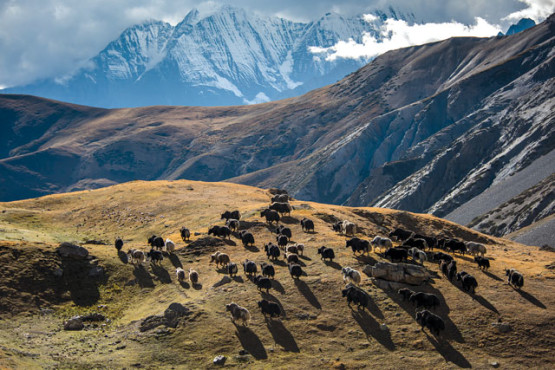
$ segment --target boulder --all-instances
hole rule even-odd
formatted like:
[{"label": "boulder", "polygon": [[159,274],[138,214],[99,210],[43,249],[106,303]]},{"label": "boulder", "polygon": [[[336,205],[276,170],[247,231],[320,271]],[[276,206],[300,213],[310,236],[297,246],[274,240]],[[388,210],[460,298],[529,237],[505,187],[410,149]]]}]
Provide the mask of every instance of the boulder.
[{"label": "boulder", "polygon": [[164,313],[164,317],[166,321],[165,325],[173,328],[177,327],[180,318],[189,314],[190,310],[179,303],[174,302],[166,309]]},{"label": "boulder", "polygon": [[78,317],[75,317],[68,320],[64,323],[64,330],[74,330],[72,331],[82,330],[84,327],[83,321]]},{"label": "boulder", "polygon": [[96,279],[103,279],[105,275],[105,271],[103,267],[99,266],[95,266],[90,269],[88,274],[89,276],[90,277]]},{"label": "boulder", "polygon": [[213,363],[216,365],[222,365],[222,367],[225,363],[227,358],[225,356],[221,355],[214,357]]},{"label": "boulder", "polygon": [[57,253],[63,258],[66,258],[78,260],[83,260],[87,258],[89,254],[88,250],[80,246],[76,245],[67,242],[63,242],[57,249]]},{"label": "boulder", "polygon": [[429,272],[427,271],[425,267],[404,263],[377,262],[374,266],[366,265],[363,270],[364,273],[374,278],[413,285],[420,285],[429,280],[430,276]]}]

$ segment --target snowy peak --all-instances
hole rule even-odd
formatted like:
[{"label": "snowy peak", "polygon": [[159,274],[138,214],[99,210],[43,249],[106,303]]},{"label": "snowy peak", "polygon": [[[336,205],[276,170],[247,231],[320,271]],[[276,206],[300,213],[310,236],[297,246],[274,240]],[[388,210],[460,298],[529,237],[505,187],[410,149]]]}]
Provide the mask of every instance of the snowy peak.
[{"label": "snowy peak", "polygon": [[11,92],[34,94],[75,103],[106,107],[154,105],[233,105],[257,103],[294,96],[337,81],[365,64],[366,60],[341,60],[329,61],[319,58],[310,52],[310,47],[329,47],[340,41],[354,40],[360,42],[364,33],[378,35],[377,28],[382,23],[381,18],[371,23],[365,21],[362,16],[345,17],[331,12],[310,23],[295,22],[276,17],[262,17],[233,6],[225,5],[208,13],[193,8],[175,28],[166,22],[150,21],[128,28],[87,64],[88,67],[63,78],[63,85],[50,81],[21,88],[13,88]]}]

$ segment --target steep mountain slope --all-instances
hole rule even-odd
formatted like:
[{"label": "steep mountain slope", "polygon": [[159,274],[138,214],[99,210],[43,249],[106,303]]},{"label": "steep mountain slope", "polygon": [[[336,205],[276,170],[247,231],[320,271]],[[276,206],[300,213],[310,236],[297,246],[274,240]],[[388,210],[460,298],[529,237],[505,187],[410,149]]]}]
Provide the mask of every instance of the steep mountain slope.
[{"label": "steep mountain slope", "polygon": [[[274,262],[276,273],[269,292],[261,291],[241,269],[233,279],[209,260],[216,250],[227,253],[236,264],[248,258],[258,264],[268,261],[262,246],[275,238],[275,226],[266,225],[259,213],[270,201],[269,191],[236,184],[183,181],[133,182],[97,190],[54,195],[17,202],[0,203],[0,332],[0,368],[208,368],[217,355],[227,356],[226,367],[283,369],[319,366],[323,368],[367,368],[369,363],[392,369],[405,368],[549,368],[555,360],[553,322],[555,315],[553,253],[526,247],[507,240],[487,236],[436,217],[386,209],[345,207],[298,201],[291,202],[295,209],[281,221],[292,230],[294,241],[307,246],[300,260],[307,275],[292,280],[282,257]],[[475,276],[479,284],[475,294],[464,293],[458,282],[444,278],[435,262],[423,262],[432,277],[428,283],[408,289],[436,294],[441,305],[433,310],[446,322],[440,337],[421,330],[415,319],[415,307],[390,288],[382,288],[363,272],[360,287],[368,293],[369,303],[365,309],[348,306],[340,291],[345,286],[340,269],[349,266],[361,271],[368,264],[385,261],[382,250],[355,256],[345,245],[346,237],[333,232],[329,223],[335,218],[352,220],[359,225],[358,237],[368,238],[400,226],[433,235],[440,233],[486,243],[492,264],[489,271],[481,271],[468,257],[455,255],[459,268]],[[154,233],[175,241],[178,249],[158,264],[132,265],[124,252],[117,253],[112,243],[117,234],[125,239],[123,250],[134,248],[147,251],[146,238]],[[225,240],[206,235],[209,226],[224,224],[219,215],[225,208],[242,211],[242,227],[255,235],[255,246],[243,247],[237,233]],[[74,269],[82,261],[62,258],[54,251],[61,241],[79,241],[90,253],[90,259],[81,263],[104,272],[103,279],[94,279]],[[171,327],[142,325],[146,318],[172,314],[165,311],[171,303],[181,303],[189,312]],[[74,315],[103,314],[107,321],[87,323],[83,331],[61,331],[62,323]],[[233,324],[224,306],[233,301],[249,310],[252,318],[248,328]],[[257,304],[262,298],[277,302],[283,311],[282,318],[264,318]],[[503,268],[514,267],[526,276],[522,291],[507,286]],[[199,284],[176,280],[175,267],[199,271]],[[322,245],[334,248],[336,256],[333,262],[323,262],[315,250]],[[304,216],[315,220],[315,233],[302,233],[299,222]],[[183,243],[178,232],[183,225],[192,229],[191,241]]]},{"label": "steep mountain slope", "polygon": [[151,21],[127,29],[81,69],[61,78],[38,82],[28,86],[11,88],[5,92],[31,94],[75,103],[106,107],[134,107],[148,105],[193,105],[210,106],[258,103],[298,95],[336,81],[365,64],[365,60],[345,60],[327,61],[310,53],[309,46],[329,47],[341,40],[353,39],[359,42],[365,32],[379,37],[379,27],[387,17],[398,17],[392,9],[387,13],[377,12],[378,19],[371,24],[358,17],[346,18],[330,12],[318,20],[308,23],[294,22],[279,18],[263,18],[232,6],[224,6],[210,14],[202,15],[194,9],[175,27],[165,22]]},{"label": "steep mountain slope", "polygon": [[[554,148],[554,39],[555,19],[553,15],[544,23],[512,36],[486,39],[456,38],[436,43],[392,51],[377,58],[370,64],[337,83],[296,98],[252,106],[206,108],[198,107],[149,107],[133,109],[93,110],[94,114],[32,140],[32,144],[15,146],[0,162],[2,200],[74,189],[81,189],[137,179],[170,179],[225,180],[267,187],[274,186],[286,188],[299,199],[361,205],[374,203],[414,211],[447,214],[494,184],[524,168]],[[24,116],[25,107],[16,103],[29,98],[4,94],[0,100],[0,114],[7,117]],[[75,109],[66,104],[43,101],[48,106],[58,105],[60,110]],[[18,131],[35,121],[20,121]],[[7,120],[3,130],[10,131],[13,121]]]}]

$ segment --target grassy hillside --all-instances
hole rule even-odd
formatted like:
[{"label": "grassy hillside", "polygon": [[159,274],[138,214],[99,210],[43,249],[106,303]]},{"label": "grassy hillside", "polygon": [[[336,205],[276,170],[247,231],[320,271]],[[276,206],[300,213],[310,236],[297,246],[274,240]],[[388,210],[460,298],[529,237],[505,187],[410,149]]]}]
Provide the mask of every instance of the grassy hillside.
[{"label": "grassy hillside", "polygon": [[[226,366],[243,367],[245,362],[256,368],[298,368],[317,365],[326,368],[416,368],[489,367],[492,361],[509,368],[521,367],[548,368],[554,361],[554,289],[553,254],[501,239],[489,237],[453,223],[430,216],[377,208],[353,208],[294,201],[294,212],[282,222],[293,229],[293,240],[308,246],[302,261],[307,274],[297,283],[290,277],[284,262],[276,263],[276,280],[269,294],[259,293],[256,287],[242,272],[230,282],[219,284],[225,275],[209,262],[209,254],[216,250],[228,253],[233,261],[240,262],[248,258],[257,262],[267,261],[262,245],[274,239],[273,228],[266,225],[258,212],[269,203],[270,194],[265,190],[234,184],[185,181],[129,182],[108,188],[0,204],[0,367],[100,367],[195,368],[210,367],[213,357],[221,354],[228,357]],[[479,271],[467,256],[457,258],[460,267],[477,277],[479,285],[476,296],[467,294],[439,274],[437,264],[424,263],[434,276],[431,284],[411,289],[437,293],[443,303],[438,313],[446,321],[446,331],[438,338],[422,331],[414,319],[415,309],[394,292],[381,290],[364,274],[362,286],[372,298],[366,311],[350,310],[340,292],[343,286],[340,269],[347,265],[358,269],[384,259],[379,252],[357,258],[344,247],[346,238],[333,232],[330,226],[334,218],[353,220],[360,228],[358,236],[368,238],[399,226],[431,234],[443,234],[486,243],[493,267],[486,273]],[[61,241],[73,241],[85,246],[95,258],[90,262],[106,268],[107,278],[98,284],[87,284],[76,278],[63,284],[52,275],[61,263],[54,250]],[[115,252],[112,242],[117,235],[125,239],[125,248],[147,249],[146,238],[154,233],[171,238],[178,246],[177,254],[165,258],[160,267],[147,265],[136,269]],[[256,247],[244,248],[236,236],[225,242],[205,235],[210,225],[221,224],[220,212],[239,208],[243,216],[243,226],[255,234]],[[179,302],[192,311],[175,329],[162,327],[143,332],[139,331],[140,321],[150,315],[161,315],[171,302]],[[63,321],[74,315],[99,311],[111,320],[78,332],[62,331]],[[232,301],[248,308],[253,318],[249,328],[234,327],[224,306]],[[265,320],[255,303],[262,297],[279,302],[286,313],[282,320]],[[185,268],[194,267],[200,274],[200,286],[179,283],[174,276],[175,266],[181,265]],[[519,292],[506,285],[503,268],[515,267],[525,275],[524,289]],[[337,253],[336,263],[323,264],[315,250],[322,245],[333,247]],[[304,216],[315,220],[316,233],[302,233],[299,222]],[[193,233],[190,243],[183,243],[179,236],[180,226],[187,226]],[[501,333],[492,324],[499,321],[510,324],[512,331]],[[247,350],[251,355],[240,355],[240,350]]]}]

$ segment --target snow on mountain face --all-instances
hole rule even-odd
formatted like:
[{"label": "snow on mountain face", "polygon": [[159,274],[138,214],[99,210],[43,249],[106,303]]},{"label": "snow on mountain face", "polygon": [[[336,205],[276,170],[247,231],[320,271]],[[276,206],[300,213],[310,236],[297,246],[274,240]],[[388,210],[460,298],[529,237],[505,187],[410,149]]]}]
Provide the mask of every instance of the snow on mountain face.
[{"label": "snow on mountain face", "polygon": [[[204,16],[194,9],[175,27],[163,22],[151,21],[128,28],[95,57],[89,65],[71,76],[39,82],[28,86],[13,88],[5,92],[33,94],[81,104],[109,107],[166,104],[189,105],[230,105],[256,103],[298,95],[336,81],[365,64],[368,60],[345,60],[327,61],[311,53],[309,47],[329,47],[341,40],[353,39],[360,43],[364,32],[376,35],[380,21],[370,24],[361,17],[346,18],[330,12],[316,21],[308,23],[295,22],[275,17],[263,18],[230,6],[225,6],[211,14]],[[391,10],[377,15],[382,20],[398,15]]]}]

